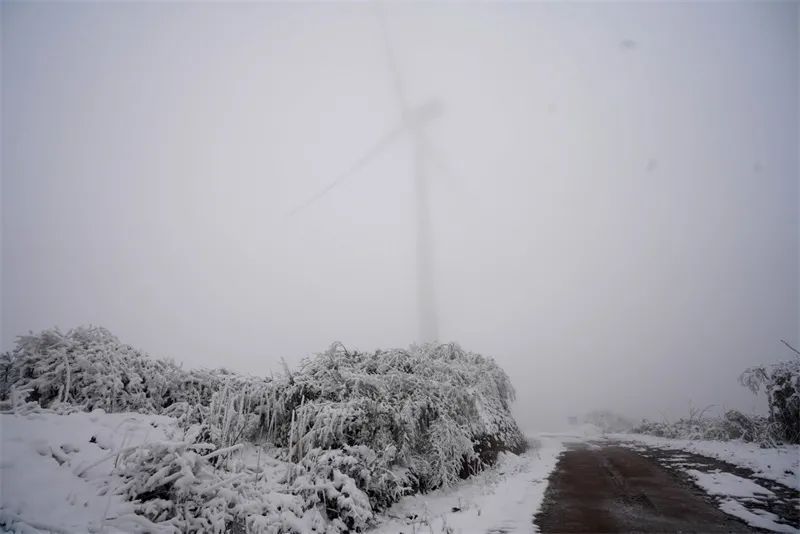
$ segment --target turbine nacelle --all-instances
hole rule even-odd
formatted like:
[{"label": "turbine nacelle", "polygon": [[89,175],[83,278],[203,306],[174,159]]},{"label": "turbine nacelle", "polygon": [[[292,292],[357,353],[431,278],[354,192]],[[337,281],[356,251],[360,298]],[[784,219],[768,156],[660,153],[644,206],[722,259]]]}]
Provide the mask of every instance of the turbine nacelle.
[{"label": "turbine nacelle", "polygon": [[443,102],[437,98],[433,98],[409,110],[408,115],[408,120],[411,124],[411,126],[421,126],[433,120],[442,116],[444,109]]}]

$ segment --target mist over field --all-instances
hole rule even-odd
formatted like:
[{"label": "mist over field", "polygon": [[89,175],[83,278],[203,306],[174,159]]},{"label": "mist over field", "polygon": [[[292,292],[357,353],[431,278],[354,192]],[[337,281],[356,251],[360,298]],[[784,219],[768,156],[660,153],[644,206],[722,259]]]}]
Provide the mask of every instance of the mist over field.
[{"label": "mist over field", "polygon": [[[421,339],[418,277],[430,267],[429,311],[438,323],[438,339],[492,357],[508,374],[518,394],[512,411],[524,431],[563,427],[567,417],[603,407],[636,418],[680,417],[693,405],[765,412],[767,405],[736,381],[746,367],[788,358],[781,339],[800,347],[799,187],[800,55],[798,3],[486,4],[82,3],[7,3],[2,3],[2,351],[12,349],[17,335],[57,325],[64,329],[87,323],[105,326],[124,341],[155,356],[173,358],[188,368],[223,366],[263,377],[339,341],[349,349],[401,348]],[[420,160],[430,214],[430,262],[420,267],[418,237]]]}]

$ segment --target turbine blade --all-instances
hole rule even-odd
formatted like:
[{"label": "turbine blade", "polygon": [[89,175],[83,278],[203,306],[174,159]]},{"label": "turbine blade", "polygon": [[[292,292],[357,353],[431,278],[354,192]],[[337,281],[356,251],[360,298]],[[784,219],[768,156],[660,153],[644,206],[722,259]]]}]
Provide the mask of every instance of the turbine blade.
[{"label": "turbine blade", "polygon": [[396,59],[389,34],[386,17],[385,8],[382,1],[379,1],[374,4],[377,17],[380,25],[387,65],[392,77],[393,87],[403,120],[407,120],[407,115],[409,110],[408,101],[405,92],[405,86],[398,63]]},{"label": "turbine blade", "polygon": [[323,197],[329,192],[363,168],[368,163],[372,160],[389,145],[399,137],[403,132],[407,128],[405,124],[401,124],[379,139],[367,152],[345,171],[338,176],[326,186],[310,197],[303,203],[291,210],[287,215],[292,216],[308,207]]}]

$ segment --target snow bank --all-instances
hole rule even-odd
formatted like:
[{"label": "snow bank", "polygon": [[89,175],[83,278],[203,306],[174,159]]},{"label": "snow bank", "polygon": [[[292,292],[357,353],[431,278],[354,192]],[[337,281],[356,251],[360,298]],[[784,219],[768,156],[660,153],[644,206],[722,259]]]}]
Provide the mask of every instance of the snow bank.
[{"label": "snow bank", "polygon": [[63,415],[43,413],[26,415],[0,414],[2,461],[0,465],[0,524],[11,530],[29,525],[57,532],[96,532],[106,526],[109,531],[131,531],[135,527],[130,516],[134,513],[134,505],[113,491],[121,481],[112,476],[117,451],[125,447],[139,445],[149,441],[167,439],[175,429],[175,421],[166,417],[128,413],[107,414],[100,410],[94,412]]}]

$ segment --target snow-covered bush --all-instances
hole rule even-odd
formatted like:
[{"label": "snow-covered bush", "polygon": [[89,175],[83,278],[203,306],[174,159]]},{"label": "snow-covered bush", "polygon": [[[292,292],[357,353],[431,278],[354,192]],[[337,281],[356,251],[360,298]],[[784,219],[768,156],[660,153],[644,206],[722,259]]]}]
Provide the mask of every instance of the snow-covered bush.
[{"label": "snow-covered bush", "polygon": [[750,442],[755,442],[765,446],[771,446],[775,444],[771,424],[766,417],[744,414],[736,410],[729,410],[722,416],[705,416],[682,418],[673,422],[656,422],[645,419],[631,431],[633,432],[675,439],[708,440],[717,440],[721,441],[739,439]]},{"label": "snow-covered bush", "polygon": [[767,395],[770,416],[747,415],[735,410],[729,410],[721,417],[712,417],[704,415],[710,407],[700,411],[691,409],[689,418],[683,418],[675,422],[654,422],[645,420],[632,431],[636,432],[670,438],[723,440],[740,439],[745,441],[758,443],[765,447],[773,447],[785,443],[800,443],[800,353],[784,341],[787,347],[796,353],[793,359],[766,366],[757,366],[746,369],[739,377],[739,382],[756,394],[763,389]]},{"label": "snow-covered bush", "polygon": [[[335,527],[344,531],[363,531],[374,518],[373,510],[369,496],[363,491],[372,488],[380,494],[386,487],[382,480],[373,480],[381,477],[380,467],[376,465],[376,454],[365,446],[326,450],[317,448],[309,451],[294,471],[293,489],[305,498],[306,502],[323,509]],[[399,491],[397,497],[388,500],[394,501],[403,491]]]},{"label": "snow-covered bush", "polygon": [[65,401],[88,410],[100,408],[110,412],[133,411],[144,413],[158,413],[176,402],[186,402],[192,405],[208,405],[221,380],[219,372],[199,371],[185,371],[169,360],[151,359],[145,354],[121,342],[103,327],[79,327],[64,334],[57,329],[46,330],[36,335],[20,336],[14,349],[0,358],[0,397],[7,398],[12,387],[30,390],[30,399],[47,408]]},{"label": "snow-covered bush", "polygon": [[218,463],[227,453],[234,452],[239,446],[207,452],[214,445],[202,444],[193,445],[184,441],[149,443],[123,450],[116,460],[117,465],[115,472],[125,480],[121,491],[137,505],[137,512],[159,527],[172,527],[176,533],[226,533],[230,532],[273,533],[338,532],[343,529],[336,524],[325,520],[313,500],[307,499],[303,493],[289,488],[285,491],[276,491],[275,481],[266,481],[259,470],[233,471],[229,468],[220,469]]},{"label": "snow-covered bush", "polygon": [[[499,451],[523,452],[527,444],[509,410],[515,394],[508,376],[492,359],[465,351],[455,344],[427,344],[370,353],[350,351],[336,342],[327,351],[307,359],[294,372],[286,366],[284,374],[275,378],[253,378],[222,370],[187,371],[168,360],[155,360],[124,344],[103,328],[83,327],[63,333],[55,329],[19,338],[16,348],[0,357],[0,398],[16,406],[32,401],[46,407],[77,406],[85,410],[132,411],[173,416],[186,434],[180,442],[151,444],[122,452],[116,460],[120,475],[126,477],[125,494],[140,503],[141,512],[154,522],[170,524],[186,532],[260,531],[287,532],[299,524],[332,531],[365,529],[376,512],[391,505],[405,494],[451,484],[495,462]],[[224,450],[244,441],[272,443],[283,449],[283,458],[293,466],[287,473],[285,503],[274,509],[267,503],[258,504],[258,496],[266,490],[255,473],[228,481],[215,467],[214,450]]]},{"label": "snow-covered bush", "polygon": [[393,465],[405,468],[413,489],[425,490],[454,483],[470,462],[476,469],[492,462],[498,451],[507,450],[521,452],[525,447],[525,440],[508,410],[514,394],[509,378],[493,360],[463,350],[456,344],[429,344],[394,350],[365,353],[347,351],[341,344],[334,344],[328,351],[308,360],[283,383],[275,383],[275,394],[264,398],[265,420],[268,436],[277,443],[287,446],[291,457],[299,460],[310,450],[317,448],[330,449],[364,444],[377,453],[391,449],[394,453]]},{"label": "snow-covered bush", "polygon": [[769,419],[774,425],[777,439],[791,443],[800,443],[800,353],[792,359],[767,366],[759,366],[750,368],[744,371],[740,377],[740,382],[756,394],[763,388],[767,395],[769,410]]}]

